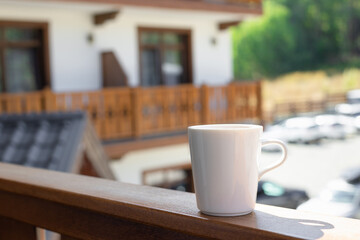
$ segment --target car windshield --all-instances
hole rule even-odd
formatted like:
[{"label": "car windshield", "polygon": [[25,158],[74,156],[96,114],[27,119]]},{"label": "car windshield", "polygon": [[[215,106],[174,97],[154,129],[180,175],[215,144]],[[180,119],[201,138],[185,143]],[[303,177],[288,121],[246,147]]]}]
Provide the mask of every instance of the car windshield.
[{"label": "car windshield", "polygon": [[301,129],[309,128],[315,126],[315,124],[314,120],[310,118],[300,117],[299,118],[295,118],[289,119],[286,121],[285,120],[284,126],[288,128],[303,128]]},{"label": "car windshield", "polygon": [[263,189],[265,194],[269,196],[280,196],[284,193],[284,189],[280,186],[276,184],[269,182],[265,182],[262,186]]},{"label": "car windshield", "polygon": [[349,203],[353,202],[355,195],[353,192],[345,191],[335,191],[325,190],[325,191],[321,193],[320,197],[323,199],[328,200],[326,201],[345,203]]}]

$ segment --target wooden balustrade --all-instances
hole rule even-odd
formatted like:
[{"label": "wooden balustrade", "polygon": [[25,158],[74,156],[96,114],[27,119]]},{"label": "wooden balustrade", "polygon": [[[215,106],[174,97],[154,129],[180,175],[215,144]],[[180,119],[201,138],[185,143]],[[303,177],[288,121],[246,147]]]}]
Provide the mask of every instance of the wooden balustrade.
[{"label": "wooden balustrade", "polygon": [[87,112],[99,136],[104,140],[137,137],[168,132],[184,131],[190,125],[209,123],[222,123],[242,121],[246,119],[261,120],[261,82],[230,84],[226,86],[212,87],[205,86],[199,87],[192,85],[183,85],[171,87],[131,88],[109,88],[97,91],[56,93],[47,90],[22,94],[0,94],[0,113],[25,113],[46,111],[50,112],[59,111],[71,111],[82,110]]},{"label": "wooden balustrade", "polygon": [[319,100],[315,100],[293,101],[284,103],[276,104],[272,110],[265,113],[265,116],[260,118],[267,122],[271,122],[277,118],[287,117],[302,113],[317,112],[323,112],[333,107],[337,104],[347,102],[346,94],[342,93],[338,93],[336,94],[330,94]]},{"label": "wooden balustrade", "polygon": [[144,186],[127,184],[103,179],[50,171],[0,163],[0,239],[36,239],[36,227],[49,230],[60,234],[63,239],[202,239],[341,239],[360,239],[360,220],[340,218],[257,204],[254,212],[245,216],[235,217],[213,217],[202,214],[197,210],[195,194]]}]

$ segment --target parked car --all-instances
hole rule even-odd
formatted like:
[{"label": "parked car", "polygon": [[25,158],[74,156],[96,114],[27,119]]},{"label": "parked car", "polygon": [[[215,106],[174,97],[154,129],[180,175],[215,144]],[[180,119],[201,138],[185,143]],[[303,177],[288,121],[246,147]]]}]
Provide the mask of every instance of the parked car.
[{"label": "parked car", "polygon": [[358,132],[360,132],[360,116],[357,116],[356,118],[355,116],[354,125]]},{"label": "parked car", "polygon": [[350,103],[343,103],[341,104],[337,104],[335,107],[335,111],[336,113],[345,115],[355,117],[360,116],[360,103],[348,104]]},{"label": "parked car", "polygon": [[300,205],[297,209],[300,210],[308,211],[342,217],[359,218],[360,214],[360,189],[358,186],[354,185],[348,183],[342,179],[338,179],[330,182],[322,192],[318,196],[307,201]]},{"label": "parked car", "polygon": [[319,131],[321,135],[323,138],[334,139],[344,139],[349,135],[356,133],[355,120],[353,117],[351,117],[343,115],[331,114],[323,114],[321,115],[317,115],[315,118],[315,122],[319,127]]},{"label": "parked car", "polygon": [[[287,129],[282,126],[283,125],[276,124],[275,125],[267,126],[265,131],[264,132],[262,137],[265,139],[277,139],[282,141],[286,143],[287,141],[288,143],[288,134]],[[262,150],[270,152],[280,151],[281,150],[279,146],[275,145],[271,144],[273,145],[268,145],[262,148]]]},{"label": "parked car", "polygon": [[360,103],[344,103],[342,104],[337,104],[335,107],[335,111],[336,113],[352,117],[354,117],[354,125],[358,132],[360,131]]},{"label": "parked car", "polygon": [[358,103],[360,103],[360,89],[355,89],[357,90],[352,90],[347,92],[346,96],[347,98],[347,102],[351,104]]},{"label": "parked car", "polygon": [[354,167],[356,168],[351,168],[346,170],[341,174],[341,178],[346,181],[346,182],[350,184],[357,185],[360,187],[360,167]]},{"label": "parked car", "polygon": [[308,200],[309,198],[305,191],[286,188],[272,182],[266,181],[260,181],[258,185],[257,198],[257,203],[283,207],[290,208],[294,209],[302,203]]},{"label": "parked car", "polygon": [[319,127],[316,123],[314,117],[292,117],[294,118],[289,118],[280,122],[279,123],[268,128],[264,134],[264,137],[269,138],[276,138],[281,140],[285,142],[296,143],[311,143],[318,142],[322,137],[320,132]]}]

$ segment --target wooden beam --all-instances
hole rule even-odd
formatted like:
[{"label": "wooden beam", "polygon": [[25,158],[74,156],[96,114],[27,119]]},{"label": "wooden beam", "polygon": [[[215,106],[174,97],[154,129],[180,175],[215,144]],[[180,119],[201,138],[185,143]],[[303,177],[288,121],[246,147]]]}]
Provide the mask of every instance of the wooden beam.
[{"label": "wooden beam", "polygon": [[[257,0],[256,2],[249,1],[241,2],[234,3],[227,0],[221,1],[186,0],[122,0],[60,0],[63,2],[70,2],[91,3],[114,4],[121,6],[131,6],[163,8],[168,9],[190,10],[205,11],[217,12],[240,13],[259,15],[263,14],[261,0]],[[57,0],[47,0],[50,1],[59,1]]]},{"label": "wooden beam", "polygon": [[[109,166],[109,160],[104,150],[102,145],[99,140],[93,127],[91,123],[87,120],[83,142],[84,149],[84,153],[86,154],[87,159],[97,174],[99,176],[103,178],[114,180],[115,180],[115,177],[111,170]],[[84,165],[87,162],[83,162]]]},{"label": "wooden beam", "polygon": [[220,22],[218,25],[218,29],[221,30],[225,30],[229,28],[230,27],[235,26],[242,22],[241,20],[238,20],[236,21]]},{"label": "wooden beam", "polygon": [[93,21],[95,25],[100,25],[109,20],[114,19],[115,19],[119,12],[119,10],[115,10],[117,11],[112,11],[104,13],[95,14],[93,17]]}]

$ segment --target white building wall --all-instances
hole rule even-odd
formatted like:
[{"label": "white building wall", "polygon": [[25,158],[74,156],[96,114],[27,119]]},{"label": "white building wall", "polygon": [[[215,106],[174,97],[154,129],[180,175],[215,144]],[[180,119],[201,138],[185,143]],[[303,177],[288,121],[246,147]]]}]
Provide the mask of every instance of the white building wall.
[{"label": "white building wall", "polygon": [[[227,84],[233,77],[232,64],[231,37],[229,31],[220,31],[217,29],[218,17],[222,17],[222,15],[215,15],[212,13],[198,13],[179,11],[162,10],[154,9],[150,10],[144,9],[126,8],[121,10],[119,16],[114,20],[108,22],[101,26],[94,28],[96,45],[100,51],[110,50],[114,51],[125,70],[131,86],[139,85],[140,81],[138,61],[139,63],[138,40],[138,27],[173,28],[186,29],[190,29],[192,33],[192,53],[193,75],[193,83],[197,85],[205,84],[216,85]],[[212,39],[215,39],[216,43],[212,44]]]},{"label": "white building wall", "polygon": [[57,91],[71,91],[92,90],[100,88],[101,80],[100,68],[101,68],[100,56],[96,50],[87,40],[87,36],[91,30],[91,18],[86,14],[70,14],[68,13],[62,17],[60,16],[55,19],[52,19],[50,27],[51,39],[50,55],[52,78],[52,87]]},{"label": "white building wall", "polygon": [[213,22],[207,22],[205,21],[197,23],[194,27],[193,52],[193,57],[194,73],[195,84],[223,85],[229,82],[233,79],[232,62],[231,37],[229,31],[217,31],[217,24]]},{"label": "white building wall", "polygon": [[86,38],[88,33],[90,33],[93,26],[91,16],[87,13],[82,11],[67,9],[37,7],[5,4],[0,4],[0,20],[29,21],[37,21],[48,22],[49,26],[49,46],[51,87],[55,91],[77,91],[98,89],[100,86],[100,60],[96,48],[88,42]]},{"label": "white building wall", "polygon": [[[49,22],[49,44],[51,83],[53,91],[74,91],[95,90],[101,88],[101,61],[100,56],[101,52],[110,50],[114,51],[128,77],[130,87],[140,85],[139,72],[138,27],[179,28],[192,30],[192,55],[193,83],[197,85],[205,84],[214,85],[226,84],[233,79],[232,63],[231,38],[229,31],[218,31],[217,24],[222,21],[239,19],[240,15],[178,10],[170,10],[150,8],[123,7],[115,20],[111,20],[100,26],[94,26],[92,17],[94,13],[107,11],[113,9],[106,4],[107,10],[103,6],[78,4],[76,6],[64,3],[60,4],[48,3],[18,2],[9,1],[0,3],[0,20],[35,21]],[[87,40],[88,34],[92,34],[94,38],[93,44]],[[212,44],[214,39],[216,43]]]}]

